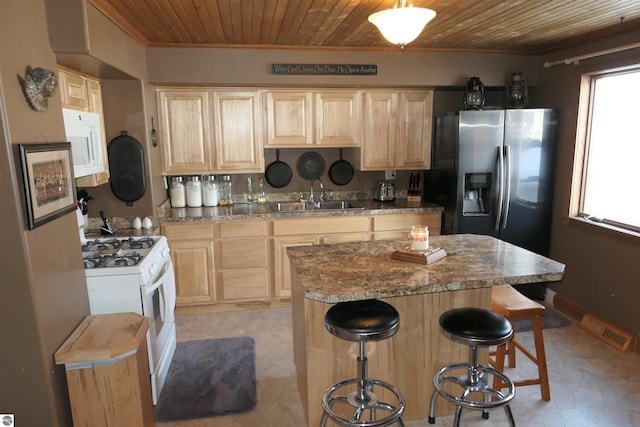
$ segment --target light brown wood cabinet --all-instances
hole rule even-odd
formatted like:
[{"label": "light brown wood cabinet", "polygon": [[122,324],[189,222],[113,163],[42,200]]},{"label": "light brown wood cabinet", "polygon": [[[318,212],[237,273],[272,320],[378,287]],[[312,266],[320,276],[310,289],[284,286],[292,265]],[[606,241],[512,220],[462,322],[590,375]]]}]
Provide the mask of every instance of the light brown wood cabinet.
[{"label": "light brown wood cabinet", "polygon": [[163,223],[161,226],[162,234],[166,236],[169,244],[176,278],[176,305],[211,304],[217,302],[218,298],[216,293],[215,282],[214,243],[214,223]]},{"label": "light brown wood cabinet", "polygon": [[267,225],[265,220],[255,220],[253,221],[232,221],[220,222],[216,224],[216,244],[215,248],[218,255],[216,259],[216,282],[220,302],[227,302],[241,300],[262,300],[269,297],[269,279]]},{"label": "light brown wood cabinet", "polygon": [[62,107],[85,111],[90,111],[89,106],[89,96],[86,81],[86,77],[80,73],[64,67],[58,66],[57,69],[59,91],[61,98]]},{"label": "light brown wood cabinet", "polygon": [[431,236],[440,235],[441,221],[441,215],[439,211],[434,213],[395,214],[373,216],[372,232],[372,236],[371,240],[394,239],[408,239],[410,229],[412,225],[427,225]]},{"label": "light brown wood cabinet", "polygon": [[196,173],[204,173],[213,169],[212,156],[212,148],[211,117],[209,95],[206,90],[186,90],[161,90],[157,92],[159,108],[161,136],[162,140],[164,172],[169,174]]},{"label": "light brown wood cabinet", "polygon": [[428,225],[432,236],[440,233],[440,212],[424,213],[378,215],[305,217],[186,223],[177,222],[161,223],[162,233],[169,241],[176,276],[177,306],[191,310],[210,311],[222,311],[242,309],[243,304],[250,309],[253,303],[263,302],[269,304],[278,301],[286,303],[291,296],[291,277],[286,248],[296,246],[364,241],[376,239],[407,238],[411,225],[420,224]]},{"label": "light brown wood cabinet", "polygon": [[363,92],[363,140],[360,150],[356,150],[351,154],[353,162],[361,170],[412,170],[429,169],[430,161],[432,118],[432,106],[433,90],[401,90],[395,91],[381,90]]},{"label": "light brown wood cabinet", "polygon": [[264,146],[286,148],[311,146],[334,147],[354,147],[360,145],[360,99],[358,91],[348,90],[314,90],[302,91],[268,90],[265,95],[266,103],[266,128],[267,138]]},{"label": "light brown wood cabinet", "polygon": [[226,172],[241,173],[264,172],[264,161],[262,135],[262,125],[261,92],[257,91],[213,91],[213,97],[214,105],[213,109],[214,115],[215,145],[215,172]]},{"label": "light brown wood cabinet", "polygon": [[258,90],[245,91],[201,89],[159,89],[157,94],[161,123],[161,134],[163,149],[163,173],[168,175],[177,174],[194,174],[227,172],[240,173],[264,172],[264,163],[262,145],[262,123],[261,94]]},{"label": "light brown wood cabinet", "polygon": [[267,91],[265,95],[266,109],[266,131],[267,137],[265,143],[266,146],[280,147],[303,147],[313,144],[313,130],[311,96],[311,92],[307,91]]},{"label": "light brown wood cabinet", "polygon": [[275,294],[279,296],[291,296],[291,283],[289,262],[286,252],[287,247],[307,245],[343,242],[366,241],[368,237],[368,230],[369,216],[352,216],[350,217],[322,217],[279,219],[273,221],[273,235],[272,244],[274,263],[273,277]]},{"label": "light brown wood cabinet", "polygon": [[103,160],[104,167],[102,172],[82,177],[76,179],[76,187],[95,187],[103,184],[108,183],[110,174],[108,160],[101,87],[99,79],[68,69],[64,67],[58,66],[57,70],[59,81],[59,90],[63,107],[78,110],[98,113],[100,119],[102,140]]},{"label": "light brown wood cabinet", "polygon": [[149,427],[155,425],[150,378],[146,333],[149,325],[149,318],[133,313],[114,313],[87,316],[54,355],[56,364],[60,365],[64,364],[74,426],[114,426]]}]

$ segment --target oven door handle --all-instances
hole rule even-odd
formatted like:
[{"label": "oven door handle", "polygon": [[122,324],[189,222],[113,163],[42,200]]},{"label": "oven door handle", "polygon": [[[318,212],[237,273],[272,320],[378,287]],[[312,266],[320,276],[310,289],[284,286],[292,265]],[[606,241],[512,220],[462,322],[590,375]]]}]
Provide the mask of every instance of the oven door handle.
[{"label": "oven door handle", "polygon": [[172,310],[175,308],[175,302],[176,298],[175,291],[175,275],[173,269],[173,265],[170,258],[168,258],[148,286],[143,287],[146,295],[152,295],[157,288],[164,285],[165,289],[164,290],[166,302]]},{"label": "oven door handle", "polygon": [[154,289],[158,287],[161,282],[162,277],[166,274],[168,269],[171,264],[172,263],[166,262],[165,262],[160,269],[155,275],[151,281],[151,285],[150,286],[149,291],[153,291]]}]

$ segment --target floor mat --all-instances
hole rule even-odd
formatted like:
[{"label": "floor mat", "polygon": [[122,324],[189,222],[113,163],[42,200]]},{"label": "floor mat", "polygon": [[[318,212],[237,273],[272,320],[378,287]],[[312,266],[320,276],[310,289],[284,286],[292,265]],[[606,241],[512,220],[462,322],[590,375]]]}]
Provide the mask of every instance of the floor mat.
[{"label": "floor mat", "polygon": [[155,409],[156,422],[195,419],[248,411],[256,407],[255,342],[251,336],[183,342],[178,343],[163,389]]}]

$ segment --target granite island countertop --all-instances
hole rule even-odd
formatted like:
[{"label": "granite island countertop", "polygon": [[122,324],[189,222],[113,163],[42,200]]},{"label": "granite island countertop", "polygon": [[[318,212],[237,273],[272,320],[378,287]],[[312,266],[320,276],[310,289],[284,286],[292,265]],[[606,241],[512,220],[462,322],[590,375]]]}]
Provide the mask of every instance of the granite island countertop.
[{"label": "granite island countertop", "polygon": [[487,235],[460,235],[432,236],[429,245],[443,247],[448,255],[443,259],[428,265],[390,259],[390,255],[393,251],[407,246],[408,242],[403,240],[385,240],[323,245],[288,247],[287,253],[304,291],[304,298],[329,303],[365,299],[403,296],[505,285],[557,281],[562,279],[565,269],[563,264]]}]

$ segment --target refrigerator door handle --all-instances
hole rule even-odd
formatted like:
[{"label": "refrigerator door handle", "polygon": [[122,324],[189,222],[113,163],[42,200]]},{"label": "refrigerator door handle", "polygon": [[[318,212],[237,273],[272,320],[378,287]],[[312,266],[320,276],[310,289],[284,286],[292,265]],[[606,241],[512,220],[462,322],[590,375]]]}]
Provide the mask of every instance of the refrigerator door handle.
[{"label": "refrigerator door handle", "polygon": [[511,197],[511,165],[510,146],[505,144],[505,176],[504,181],[506,184],[506,191],[504,205],[504,216],[502,224],[502,228],[506,229],[509,212],[510,203]]},{"label": "refrigerator door handle", "polygon": [[505,167],[503,146],[497,147],[498,155],[497,163],[498,169],[498,197],[496,219],[494,229],[499,230],[502,214],[503,205],[504,197],[504,169]]}]

